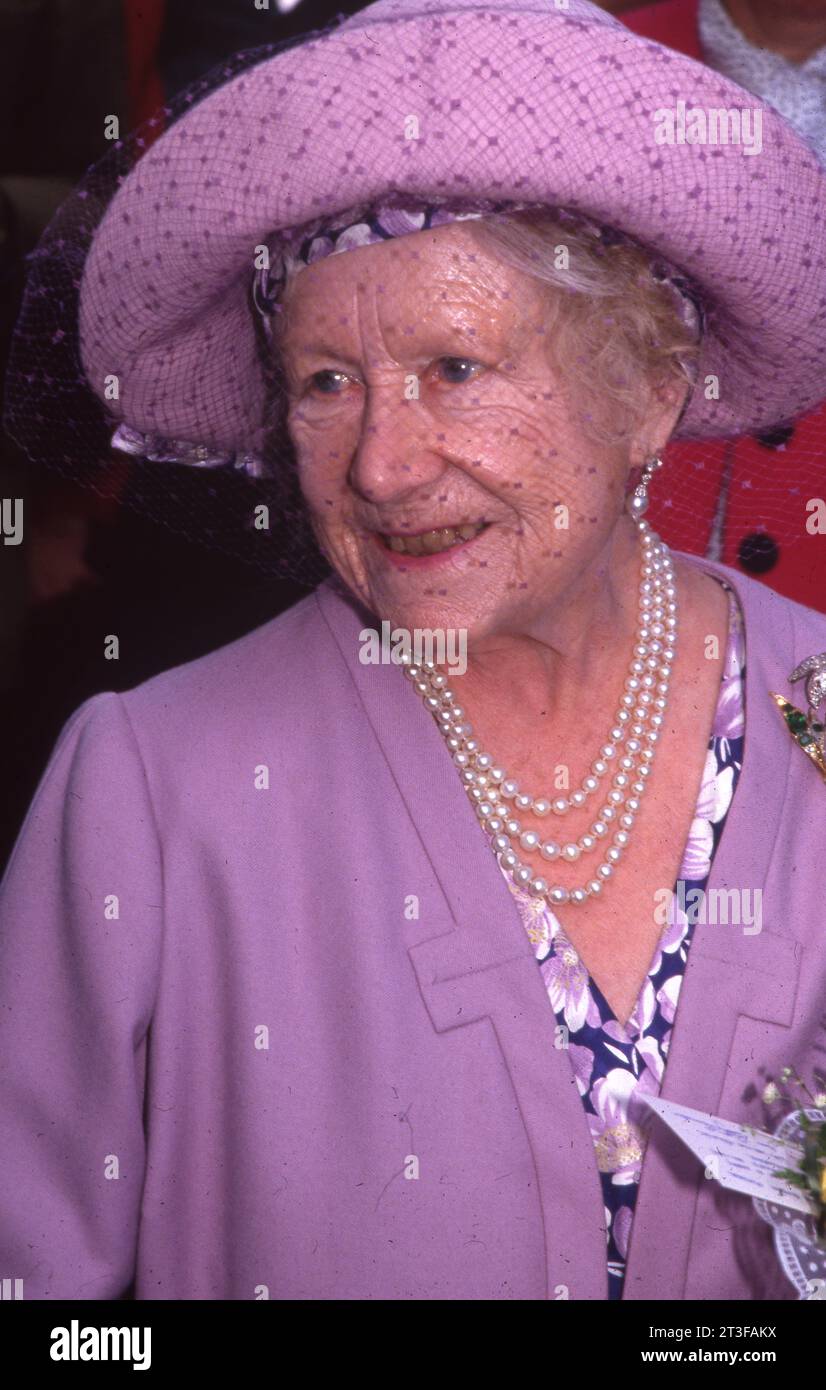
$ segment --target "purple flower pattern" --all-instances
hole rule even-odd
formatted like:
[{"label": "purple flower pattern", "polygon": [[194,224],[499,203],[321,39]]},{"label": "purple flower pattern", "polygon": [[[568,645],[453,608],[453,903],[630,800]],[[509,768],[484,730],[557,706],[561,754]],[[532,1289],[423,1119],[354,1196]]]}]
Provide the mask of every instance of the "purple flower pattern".
[{"label": "purple flower pattern", "polygon": [[683,975],[698,913],[691,891],[704,890],[741,769],[744,737],[745,636],[741,610],[733,590],[721,580],[729,595],[729,629],[721,683],[698,801],[684,851],[678,880],[659,942],[633,1012],[624,1028],[616,1018],[549,905],[514,885],[505,875],[536,953],[542,978],[558,1023],[568,1028],[568,1053],[589,1123],[603,1192],[607,1247],[607,1298],[622,1298],[626,1261],[651,1112],[639,1102],[642,1095],[657,1096],[661,1088]]}]

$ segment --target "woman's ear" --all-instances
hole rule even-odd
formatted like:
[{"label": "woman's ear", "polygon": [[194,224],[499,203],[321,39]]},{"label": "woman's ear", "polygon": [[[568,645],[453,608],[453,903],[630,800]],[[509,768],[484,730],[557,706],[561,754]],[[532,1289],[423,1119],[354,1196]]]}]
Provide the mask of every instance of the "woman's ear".
[{"label": "woman's ear", "polygon": [[681,415],[690,390],[688,382],[671,379],[651,384],[649,388],[648,410],[630,439],[629,461],[633,467],[641,467],[650,459],[661,455]]}]

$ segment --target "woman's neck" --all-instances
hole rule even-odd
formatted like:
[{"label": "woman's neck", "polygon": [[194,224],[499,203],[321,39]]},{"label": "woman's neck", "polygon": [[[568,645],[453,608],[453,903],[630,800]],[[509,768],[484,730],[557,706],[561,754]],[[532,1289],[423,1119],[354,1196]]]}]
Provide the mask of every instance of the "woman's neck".
[{"label": "woman's neck", "polygon": [[[609,728],[615,701],[627,676],[639,613],[639,588],[642,551],[637,527],[625,518],[618,525],[608,543],[565,592],[558,593],[542,615],[518,631],[494,634],[469,648],[466,674],[450,682],[479,732],[508,729],[513,745],[528,747],[538,727],[568,727],[585,707],[602,709],[605,716],[599,720]],[[506,757],[506,751],[491,747],[492,755]]]}]

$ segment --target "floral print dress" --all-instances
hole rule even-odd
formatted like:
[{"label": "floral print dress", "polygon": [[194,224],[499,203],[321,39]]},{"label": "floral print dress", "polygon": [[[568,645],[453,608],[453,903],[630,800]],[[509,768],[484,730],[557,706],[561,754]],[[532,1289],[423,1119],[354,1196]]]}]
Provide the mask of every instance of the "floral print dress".
[{"label": "floral print dress", "polygon": [[636,1099],[642,1094],[659,1095],[683,976],[698,913],[694,905],[702,901],[692,890],[704,890],[741,769],[744,737],[745,644],[742,614],[733,590],[720,580],[729,595],[729,629],[721,684],[699,797],[671,903],[655,955],[627,1026],[621,1026],[547,903],[518,888],[505,873],[535,951],[545,988],[559,1024],[567,1027],[569,1055],[590,1126],[603,1193],[607,1239],[608,1299],[622,1298],[625,1265],[651,1112]]}]

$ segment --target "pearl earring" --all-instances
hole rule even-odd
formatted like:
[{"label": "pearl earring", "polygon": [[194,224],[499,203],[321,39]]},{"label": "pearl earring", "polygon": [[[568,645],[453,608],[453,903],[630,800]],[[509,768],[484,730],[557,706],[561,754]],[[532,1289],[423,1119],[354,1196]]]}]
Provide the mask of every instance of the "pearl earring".
[{"label": "pearl earring", "polygon": [[648,485],[655,472],[662,467],[663,461],[660,457],[654,457],[644,465],[639,483],[626,497],[626,511],[635,519],[640,520],[644,515],[648,506]]}]

